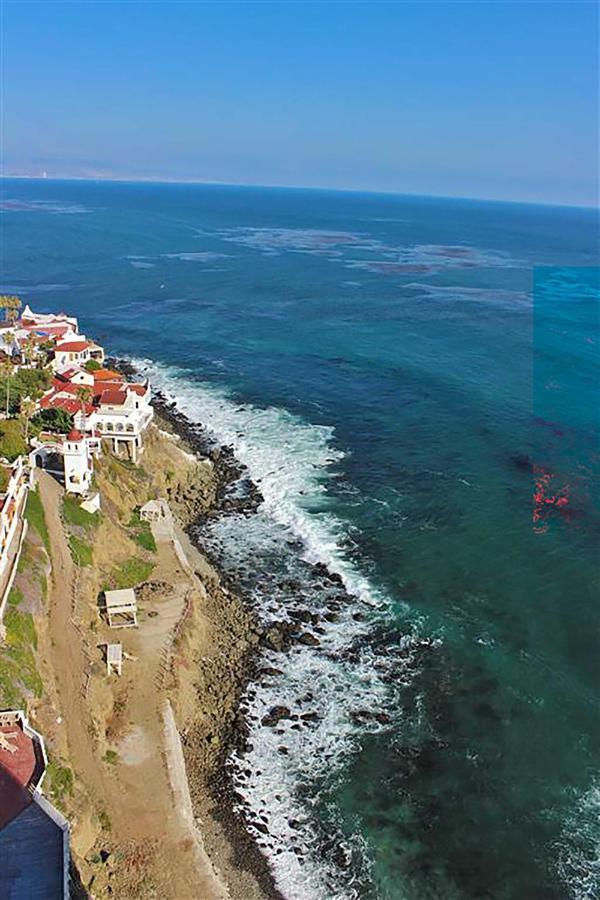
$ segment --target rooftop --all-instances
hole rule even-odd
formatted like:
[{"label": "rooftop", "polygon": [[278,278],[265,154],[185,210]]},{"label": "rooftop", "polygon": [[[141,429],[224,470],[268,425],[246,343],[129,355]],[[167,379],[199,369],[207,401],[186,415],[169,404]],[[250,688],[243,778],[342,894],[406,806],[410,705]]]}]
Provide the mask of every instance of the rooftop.
[{"label": "rooftop", "polygon": [[127,399],[127,394],[125,390],[119,389],[105,389],[100,396],[100,404],[114,405],[117,406],[124,405]]},{"label": "rooftop", "polygon": [[82,340],[80,341],[70,341],[57,344],[56,351],[61,352],[81,352],[93,346],[86,340]]},{"label": "rooftop", "polygon": [[0,829],[21,812],[31,799],[31,793],[39,784],[45,770],[45,760],[41,740],[35,731],[28,727],[24,728],[22,714],[2,714],[0,721]]},{"label": "rooftop", "polygon": [[97,370],[93,373],[95,380],[100,381],[107,381],[124,382],[124,376],[117,372],[106,368],[102,368]]}]

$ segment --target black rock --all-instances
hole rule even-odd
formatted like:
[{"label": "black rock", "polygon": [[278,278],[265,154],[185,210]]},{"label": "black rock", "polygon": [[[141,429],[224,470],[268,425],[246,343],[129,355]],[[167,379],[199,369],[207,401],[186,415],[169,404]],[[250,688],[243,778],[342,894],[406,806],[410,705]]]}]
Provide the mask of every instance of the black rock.
[{"label": "black rock", "polygon": [[308,632],[304,632],[299,636],[298,641],[300,643],[309,646],[316,646],[320,644],[320,641],[315,636]]},{"label": "black rock", "polygon": [[261,719],[261,724],[267,727],[271,727],[277,724],[281,719],[289,719],[291,715],[289,708],[284,706],[276,706],[271,708],[268,714]]}]

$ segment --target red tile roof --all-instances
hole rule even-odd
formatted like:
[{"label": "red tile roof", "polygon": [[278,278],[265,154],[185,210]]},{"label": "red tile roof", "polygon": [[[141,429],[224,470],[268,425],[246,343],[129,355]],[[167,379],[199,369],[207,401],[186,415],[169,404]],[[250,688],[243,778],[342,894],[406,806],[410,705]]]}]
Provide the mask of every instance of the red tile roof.
[{"label": "red tile roof", "polygon": [[81,432],[76,429],[72,429],[67,436],[68,441],[78,441],[82,440],[84,436]]},{"label": "red tile roof", "polygon": [[64,382],[57,378],[54,378],[52,382],[53,387],[57,393],[67,393],[71,394],[76,395],[80,389],[84,385],[78,385],[73,383],[69,381]]},{"label": "red tile roof", "polygon": [[147,385],[136,383],[130,383],[126,386],[140,396],[144,396],[146,393],[148,388]]},{"label": "red tile roof", "polygon": [[[40,408],[45,409],[54,409],[59,408],[73,416],[82,409],[81,402],[68,394],[64,389],[69,385],[61,386],[60,391],[54,391],[43,396],[40,401]],[[94,412],[94,405],[87,403],[83,405],[86,416]]]},{"label": "red tile roof", "polygon": [[102,405],[107,404],[116,406],[125,404],[127,397],[127,393],[123,390],[108,389],[103,391],[100,397],[100,402]]},{"label": "red tile roof", "polygon": [[55,350],[61,352],[79,352],[83,351],[91,346],[88,341],[73,341],[69,342],[65,342],[61,344],[57,344]]},{"label": "red tile roof", "polygon": [[102,381],[107,381],[124,382],[124,376],[117,372],[106,368],[103,368],[98,370],[94,371],[93,375],[95,380]]}]

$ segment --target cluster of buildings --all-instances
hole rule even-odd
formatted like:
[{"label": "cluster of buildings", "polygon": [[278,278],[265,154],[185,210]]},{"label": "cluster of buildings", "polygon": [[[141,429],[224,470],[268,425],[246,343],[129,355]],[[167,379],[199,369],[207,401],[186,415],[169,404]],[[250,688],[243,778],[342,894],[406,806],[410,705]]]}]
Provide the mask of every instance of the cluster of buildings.
[{"label": "cluster of buildings", "polygon": [[61,422],[67,425],[60,434],[54,427],[30,440],[31,448],[28,459],[21,457],[13,463],[0,461],[0,476],[5,489],[0,491],[0,623],[11,585],[26,526],[23,514],[27,486],[34,481],[36,468],[46,469],[63,481],[66,491],[79,496],[90,511],[99,508],[99,497],[91,492],[95,460],[104,448],[117,455],[123,455],[135,463],[143,449],[143,435],[153,417],[149,384],[128,382],[123,375],[104,366],[104,348],[80,333],[77,318],[66,314],[38,314],[25,305],[19,320],[0,325],[0,358],[8,359],[15,368],[38,366],[48,367],[52,377],[50,386],[37,402],[38,412],[54,410],[62,412]]},{"label": "cluster of buildings", "polygon": [[90,488],[93,471],[93,458],[100,453],[103,442],[114,454],[125,455],[136,463],[143,446],[143,434],[153,416],[149,384],[128,382],[120,373],[104,367],[104,348],[79,331],[77,318],[63,314],[38,314],[26,306],[18,320],[0,328],[0,351],[19,365],[38,365],[41,357],[47,361],[52,373],[52,384],[39,401],[39,410],[61,410],[72,422],[72,428],[63,435],[41,435],[36,441],[30,460],[32,466],[48,467],[48,463],[56,465],[56,458],[61,457],[66,491],[77,494],[86,494]]},{"label": "cluster of buildings", "polygon": [[47,469],[62,481],[67,492],[78,495],[91,511],[99,507],[99,497],[91,493],[95,459],[105,448],[136,463],[143,448],[143,435],[153,416],[149,383],[131,383],[121,374],[104,366],[104,348],[80,332],[77,318],[64,313],[52,314],[34,313],[27,304],[18,320],[0,325],[0,359],[8,360],[16,368],[42,366],[48,368],[52,376],[50,387],[37,402],[37,411],[62,410],[63,433],[51,428],[29,441],[32,447],[28,460],[20,458],[13,464],[0,460],[2,483],[6,486],[0,493],[0,623],[18,559],[18,554],[26,526],[23,515],[26,487],[34,480],[36,468]]},{"label": "cluster of buildings", "polygon": [[[30,440],[31,453],[10,463],[0,458],[0,639],[4,609],[16,570],[27,527],[24,513],[27,491],[34,481],[36,468],[44,468],[63,481],[66,492],[81,496],[82,506],[92,511],[99,506],[99,497],[91,492],[95,459],[105,450],[137,462],[142,451],[144,433],[153,417],[148,383],[132,383],[119,373],[105,366],[104,348],[79,331],[77,318],[63,314],[37,314],[26,305],[19,319],[0,325],[0,362],[9,362],[15,369],[45,367],[51,372],[51,385],[36,402],[37,412],[62,411],[60,433],[49,416],[46,430]],[[67,822],[42,794],[41,786],[47,764],[43,739],[29,724],[22,710],[0,710],[0,896],[42,898],[68,898],[69,858],[69,831]],[[120,672],[120,656],[116,663]]]}]

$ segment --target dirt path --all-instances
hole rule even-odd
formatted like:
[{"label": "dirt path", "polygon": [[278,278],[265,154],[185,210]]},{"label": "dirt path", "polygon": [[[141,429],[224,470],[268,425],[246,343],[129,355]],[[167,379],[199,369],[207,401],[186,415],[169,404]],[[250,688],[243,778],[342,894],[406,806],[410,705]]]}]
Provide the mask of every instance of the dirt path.
[{"label": "dirt path", "polygon": [[50,539],[52,572],[49,594],[49,633],[52,647],[53,669],[60,698],[61,714],[65,724],[70,758],[74,769],[88,787],[96,785],[101,796],[110,790],[110,785],[106,784],[94,753],[90,735],[92,724],[84,696],[84,674],[88,668],[82,638],[72,621],[71,599],[75,575],[75,569],[65,535],[60,514],[63,491],[56,481],[45,472],[40,472],[38,483]]},{"label": "dirt path", "polygon": [[[70,763],[98,813],[102,813],[111,822],[106,844],[132,861],[103,873],[113,895],[123,898],[154,896],[176,900],[222,900],[228,895],[216,876],[189,815],[185,769],[181,769],[179,738],[164,726],[164,696],[160,689],[160,663],[171,634],[184,609],[191,586],[189,575],[183,571],[171,544],[159,544],[156,577],[169,581],[170,592],[145,601],[139,628],[109,633],[102,623],[86,642],[86,626],[77,626],[72,619],[72,589],[77,570],[72,561],[60,514],[63,490],[50,476],[42,472],[39,477],[39,488],[50,538],[52,574],[49,596],[49,634],[51,641],[51,662],[59,695],[60,714],[63,718]],[[94,706],[97,686],[107,691],[109,683],[121,689],[127,697],[123,730],[113,742],[119,756],[116,763],[102,758],[104,735],[98,739],[99,710]],[[108,638],[121,641],[133,661],[125,661],[123,677],[110,683],[97,645]],[[88,671],[92,680],[89,692],[85,688]],[[96,891],[102,880],[95,880]]]}]

